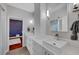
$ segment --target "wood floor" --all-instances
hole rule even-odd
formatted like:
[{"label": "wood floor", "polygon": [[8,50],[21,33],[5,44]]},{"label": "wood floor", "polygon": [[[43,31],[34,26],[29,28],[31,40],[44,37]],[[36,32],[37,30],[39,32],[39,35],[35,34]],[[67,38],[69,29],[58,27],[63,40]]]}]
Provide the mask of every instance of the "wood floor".
[{"label": "wood floor", "polygon": [[9,48],[10,51],[15,49],[23,47],[22,46],[22,44],[21,43],[17,43],[17,44],[10,45]]},{"label": "wood floor", "polygon": [[30,55],[30,54],[27,48],[25,47],[21,48],[20,48],[12,50],[6,53],[6,55]]}]

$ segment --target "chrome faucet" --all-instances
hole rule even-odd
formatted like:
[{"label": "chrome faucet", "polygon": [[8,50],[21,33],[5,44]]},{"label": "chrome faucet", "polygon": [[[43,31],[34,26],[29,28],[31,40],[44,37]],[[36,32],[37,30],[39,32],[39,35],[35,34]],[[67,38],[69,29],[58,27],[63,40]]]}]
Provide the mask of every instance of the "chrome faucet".
[{"label": "chrome faucet", "polygon": [[56,39],[59,40],[59,34],[55,34]]}]

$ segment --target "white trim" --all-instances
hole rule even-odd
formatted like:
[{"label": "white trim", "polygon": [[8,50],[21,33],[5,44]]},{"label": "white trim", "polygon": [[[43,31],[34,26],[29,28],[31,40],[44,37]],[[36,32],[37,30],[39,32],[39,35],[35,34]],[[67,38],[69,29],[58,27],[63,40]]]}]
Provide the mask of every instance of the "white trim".
[{"label": "white trim", "polygon": [[23,42],[22,47],[24,47],[24,23],[23,18],[11,17],[8,16],[8,44],[7,53],[9,50],[9,20],[11,19],[22,20],[23,24],[22,28],[23,26],[22,30],[23,29],[22,31],[23,35],[23,39],[22,44]]}]

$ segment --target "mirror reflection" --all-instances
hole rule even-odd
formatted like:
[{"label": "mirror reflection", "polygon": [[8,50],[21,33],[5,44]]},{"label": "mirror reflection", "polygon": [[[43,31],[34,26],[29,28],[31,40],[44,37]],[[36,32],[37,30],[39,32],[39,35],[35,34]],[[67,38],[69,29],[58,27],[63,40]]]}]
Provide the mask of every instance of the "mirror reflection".
[{"label": "mirror reflection", "polygon": [[67,12],[67,3],[50,3],[52,4],[47,4],[47,14],[49,22],[50,29],[49,27],[50,31],[59,32],[67,32],[68,30],[68,25]]}]

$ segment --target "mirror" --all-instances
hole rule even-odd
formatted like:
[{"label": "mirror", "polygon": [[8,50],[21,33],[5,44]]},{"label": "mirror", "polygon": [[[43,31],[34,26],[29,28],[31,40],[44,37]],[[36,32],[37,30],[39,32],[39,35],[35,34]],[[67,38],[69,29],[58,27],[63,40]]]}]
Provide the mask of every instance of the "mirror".
[{"label": "mirror", "polygon": [[[68,25],[67,12],[67,3],[50,3],[52,4],[47,4],[47,13],[49,11],[48,21],[49,21],[49,26],[50,28],[49,27],[50,31],[59,32],[67,32],[68,30]],[[47,14],[47,15],[48,15],[48,14]]]}]

